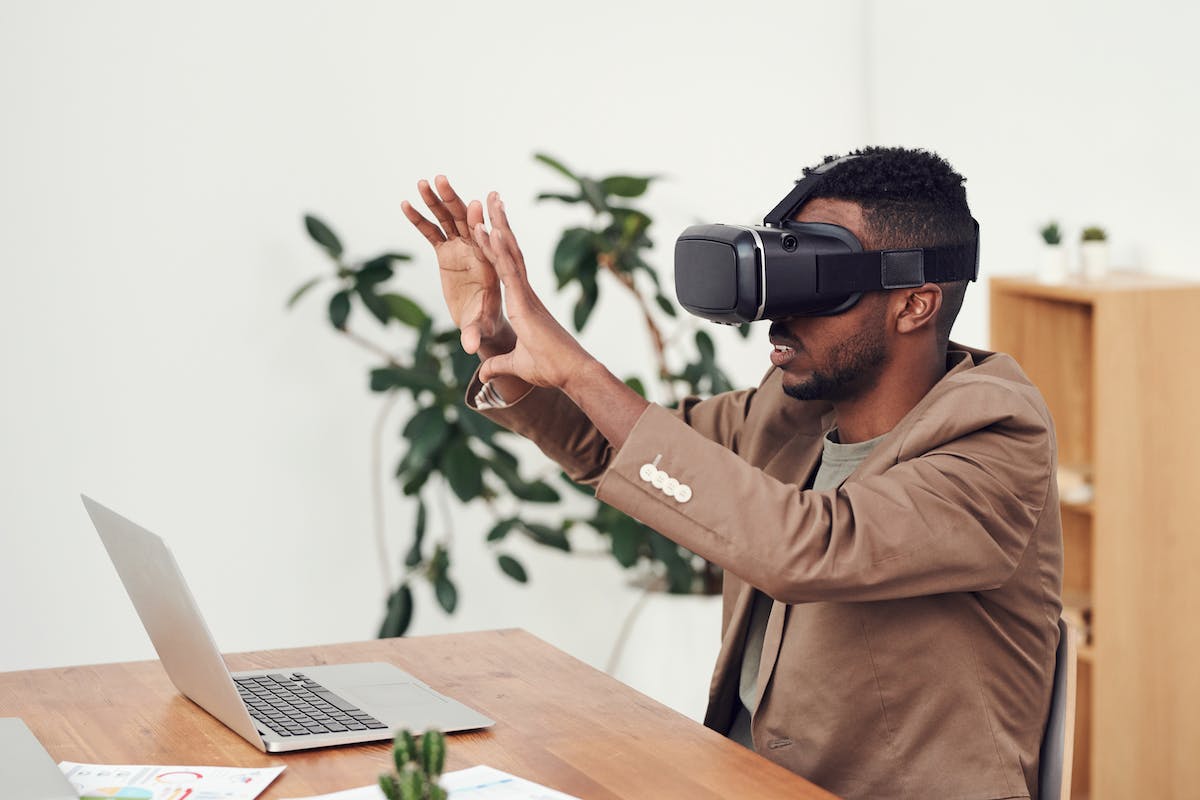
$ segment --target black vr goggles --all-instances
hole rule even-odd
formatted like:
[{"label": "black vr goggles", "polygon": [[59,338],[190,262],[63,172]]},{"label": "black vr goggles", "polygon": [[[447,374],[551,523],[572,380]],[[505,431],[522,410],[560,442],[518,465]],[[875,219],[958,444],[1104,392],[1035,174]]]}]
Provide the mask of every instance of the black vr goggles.
[{"label": "black vr goggles", "polygon": [[781,319],[794,316],[822,316],[838,314],[852,307],[864,292],[920,286],[927,282],[975,281],[978,271],[978,225],[975,221],[975,242],[965,246],[867,251],[848,229],[834,224],[793,222],[792,218],[831,168],[855,156],[847,156],[819,167],[797,182],[791,192],[764,217],[764,227],[713,224],[689,226],[678,238],[675,250],[675,281],[678,300],[690,313],[719,323],[738,324],[764,319]]}]

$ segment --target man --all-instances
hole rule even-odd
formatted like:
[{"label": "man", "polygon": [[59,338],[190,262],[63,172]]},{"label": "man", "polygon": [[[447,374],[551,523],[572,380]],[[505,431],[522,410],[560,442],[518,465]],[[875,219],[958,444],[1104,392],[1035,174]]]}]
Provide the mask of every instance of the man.
[{"label": "man", "polygon": [[[1061,600],[1062,548],[1051,419],[1040,396],[1010,357],[951,345],[948,336],[966,284],[935,284],[870,292],[842,313],[771,321],[772,369],[758,388],[685,402],[674,411],[648,403],[605,369],[547,312],[527,280],[524,262],[497,194],[488,195],[489,232],[478,201],[466,207],[442,177],[435,190],[423,181],[418,188],[442,229],[405,204],[405,213],[436,249],[446,301],[462,331],[463,347],[484,359],[467,399],[494,420],[533,440],[574,479],[595,486],[598,497],[725,568],[723,641],[712,684],[706,724],[843,797],[1036,798],[1039,747],[1048,710]],[[831,168],[794,219],[842,225],[869,250],[965,244],[975,235],[960,176],[933,153],[870,147]]]}]

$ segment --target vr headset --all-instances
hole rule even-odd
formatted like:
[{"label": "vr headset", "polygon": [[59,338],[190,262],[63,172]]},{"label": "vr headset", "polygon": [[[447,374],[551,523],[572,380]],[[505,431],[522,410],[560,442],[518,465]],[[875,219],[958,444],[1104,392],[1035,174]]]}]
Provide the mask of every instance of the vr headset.
[{"label": "vr headset", "polygon": [[796,183],[792,191],[765,216],[762,227],[710,224],[689,226],[678,238],[675,250],[675,281],[678,300],[690,313],[720,323],[735,325],[763,319],[780,319],[796,316],[825,316],[839,314],[854,306],[864,292],[916,287],[928,282],[945,283],[978,278],[978,223],[974,221],[974,243],[964,246],[867,251],[848,229],[835,224],[795,222],[791,219],[807,200],[831,168],[858,156],[848,156],[818,167]]}]

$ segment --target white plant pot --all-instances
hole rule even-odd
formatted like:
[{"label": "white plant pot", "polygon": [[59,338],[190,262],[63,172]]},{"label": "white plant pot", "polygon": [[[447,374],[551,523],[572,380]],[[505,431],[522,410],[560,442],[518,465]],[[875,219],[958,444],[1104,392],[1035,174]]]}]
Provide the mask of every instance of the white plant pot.
[{"label": "white plant pot", "polygon": [[1102,278],[1107,274],[1109,265],[1109,251],[1107,241],[1081,241],[1080,252],[1081,264],[1084,277],[1089,280],[1096,280]]},{"label": "white plant pot", "polygon": [[677,595],[660,592],[650,592],[631,623],[626,641],[612,670],[613,677],[700,723],[704,718],[712,672],[720,648],[721,596]]},{"label": "white plant pot", "polygon": [[1038,276],[1041,281],[1047,283],[1062,283],[1066,281],[1068,274],[1066,251],[1062,244],[1054,245],[1046,244],[1043,248],[1041,254],[1041,262]]}]

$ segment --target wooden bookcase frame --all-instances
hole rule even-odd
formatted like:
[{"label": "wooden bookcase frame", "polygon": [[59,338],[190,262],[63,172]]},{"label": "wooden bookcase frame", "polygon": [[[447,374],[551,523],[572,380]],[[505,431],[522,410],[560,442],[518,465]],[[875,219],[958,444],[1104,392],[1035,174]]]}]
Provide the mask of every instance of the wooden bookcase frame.
[{"label": "wooden bookcase frame", "polygon": [[1064,537],[1064,603],[1088,612],[1090,630],[1080,637],[1073,796],[1102,800],[1137,797],[1193,798],[1200,789],[1200,504],[1200,284],[1138,274],[1118,274],[1101,280],[1046,284],[1029,279],[993,278],[990,282],[990,348],[1013,356],[1041,391],[1055,420],[1060,465],[1090,476],[1094,501],[1062,506]]}]

